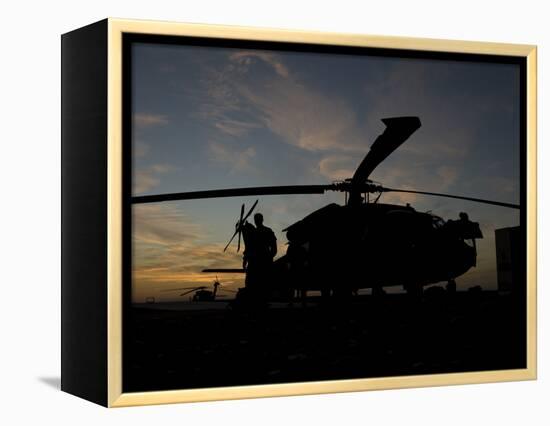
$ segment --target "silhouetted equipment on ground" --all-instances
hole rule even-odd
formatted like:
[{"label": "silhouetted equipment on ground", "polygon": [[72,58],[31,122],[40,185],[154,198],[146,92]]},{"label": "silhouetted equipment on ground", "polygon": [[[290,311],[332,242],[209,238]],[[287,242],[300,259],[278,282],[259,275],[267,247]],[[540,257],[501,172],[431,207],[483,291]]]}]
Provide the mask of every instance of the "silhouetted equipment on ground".
[{"label": "silhouetted equipment on ground", "polygon": [[516,295],[525,295],[526,287],[526,279],[524,273],[524,260],[522,256],[522,235],[521,228],[518,226],[498,229],[495,230],[495,242],[497,266],[497,270],[498,290],[503,293],[512,293]]},{"label": "silhouetted equipment on ground", "polygon": [[[352,177],[343,181],[320,185],[298,185],[223,189],[132,197],[132,203],[140,203],[225,197],[297,194],[322,194],[328,191],[345,192],[345,205],[330,204],[317,210],[283,230],[289,242],[287,252],[273,263],[270,290],[273,295],[283,297],[298,291],[304,294],[310,290],[320,290],[323,294],[346,297],[357,293],[358,289],[371,288],[374,294],[383,294],[385,286],[403,286],[409,293],[418,294],[424,286],[439,282],[453,283],[455,278],[463,274],[476,264],[476,251],[475,240],[483,237],[477,223],[470,221],[464,212],[458,221],[445,221],[437,215],[417,211],[409,205],[382,204],[378,202],[381,195],[388,192],[405,193],[451,198],[509,208],[519,209],[519,205],[491,200],[449,194],[403,189],[387,188],[368,179],[374,169],[417,130],[421,124],[418,117],[383,118],[386,129],[375,141]],[[235,232],[224,251],[238,234],[238,251],[242,233],[246,245],[246,220],[257,205],[257,200],[245,216],[243,203]],[[243,272],[235,269],[207,269],[208,272]]]}]

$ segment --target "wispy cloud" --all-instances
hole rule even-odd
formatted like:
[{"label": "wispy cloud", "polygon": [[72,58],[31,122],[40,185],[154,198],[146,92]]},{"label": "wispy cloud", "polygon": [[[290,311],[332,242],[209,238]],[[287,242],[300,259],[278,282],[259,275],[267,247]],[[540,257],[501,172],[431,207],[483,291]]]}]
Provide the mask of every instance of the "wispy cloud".
[{"label": "wispy cloud", "polygon": [[319,160],[319,173],[324,177],[332,181],[339,180],[344,180],[353,176],[355,169],[358,165],[357,159],[352,156],[346,155],[329,155]]},{"label": "wispy cloud", "polygon": [[209,145],[210,158],[217,162],[225,164],[230,166],[230,172],[238,172],[249,171],[254,169],[252,162],[256,156],[256,152],[255,148],[251,146],[239,151],[240,150],[234,150],[229,148],[224,144],[216,142],[211,142]]},{"label": "wispy cloud", "polygon": [[328,95],[311,87],[304,81],[295,76],[278,55],[265,52],[242,51],[229,55],[227,65],[220,70],[208,68],[204,82],[207,101],[201,106],[201,117],[223,134],[240,137],[255,129],[267,129],[286,143],[308,151],[339,150],[357,150],[366,143],[361,135],[354,109],[343,99]]},{"label": "wispy cloud", "polygon": [[137,113],[133,115],[133,124],[139,128],[162,125],[165,125],[169,123],[167,116],[159,114],[143,113]]},{"label": "wispy cloud", "polygon": [[[334,67],[334,74],[319,70],[294,55],[262,51],[218,52],[210,58],[206,51],[188,67],[180,66],[171,78],[185,87],[184,108],[179,105],[167,116],[151,114],[137,114],[135,123],[144,134],[157,130],[159,135],[188,133],[197,139],[194,149],[177,158],[178,166],[197,176],[192,162],[206,154],[209,176],[216,183],[227,177],[227,170],[236,175],[224,182],[230,185],[260,177],[278,179],[277,173],[292,183],[322,183],[351,177],[374,140],[385,128],[380,118],[407,115],[419,115],[424,125],[404,144],[375,170],[371,178],[389,187],[451,193],[517,202],[519,191],[513,170],[516,153],[503,154],[487,144],[500,140],[500,136],[517,134],[507,128],[508,119],[512,120],[511,96],[500,101],[499,94],[484,92],[499,87],[490,84],[493,74],[482,70],[483,66],[440,61],[399,60],[389,64],[386,59],[366,60],[364,68]],[[160,286],[206,283],[213,279],[200,273],[200,269],[214,265],[225,267],[240,264],[240,256],[222,252],[224,243],[206,243],[204,229],[212,230],[211,216],[197,217],[204,230],[178,209],[143,211],[149,223],[138,224],[135,256],[139,257],[135,272],[137,288],[150,290]],[[446,219],[456,218],[459,211],[467,211],[474,221],[480,221],[488,235],[479,245],[480,255],[475,281],[495,280],[493,228],[517,224],[519,219],[515,214],[457,201],[406,194],[389,193],[382,196],[381,202],[401,204],[409,202],[419,210],[432,210]],[[266,222],[280,230],[330,201],[342,202],[343,194],[330,194],[317,197],[273,197],[265,203]],[[167,170],[147,168],[161,152],[177,152],[172,141],[159,138],[149,162],[140,160],[146,169],[135,179],[141,191],[159,189]],[[183,111],[188,115],[176,125],[172,118]],[[161,102],[170,92],[157,92],[155,103]],[[490,154],[495,154],[502,162],[489,163]],[[209,240],[225,240],[225,234],[220,233]],[[137,111],[155,111],[145,104]],[[508,139],[502,146],[515,147],[514,142]],[[185,68],[189,70],[184,79],[179,73]],[[227,277],[235,283],[243,278]],[[482,103],[482,99],[491,99],[490,105]],[[143,156],[150,157],[146,147]],[[192,85],[187,79],[197,78]],[[493,131],[503,128],[499,135]]]},{"label": "wispy cloud", "polygon": [[330,150],[347,151],[351,150],[358,151],[360,146],[366,143],[360,136],[355,111],[343,100],[329,97],[293,80],[279,79],[270,82],[268,86],[256,91],[244,85],[239,85],[239,91],[244,98],[259,111],[259,116],[266,127],[288,144],[301,148],[307,151],[323,151]]},{"label": "wispy cloud", "polygon": [[[339,180],[351,177],[372,143],[385,128],[380,118],[397,116],[416,115],[421,117],[423,125],[406,143],[374,171],[372,178],[388,186],[439,192],[463,189],[461,184],[472,176],[465,176],[465,164],[477,140],[479,129],[483,127],[488,107],[477,103],[477,94],[471,91],[445,90],[446,96],[441,96],[441,85],[456,85],[455,76],[441,67],[434,73],[433,64],[402,62],[396,64],[381,78],[372,80],[364,87],[365,97],[369,100],[364,117],[357,115],[359,110],[346,99],[315,88],[302,73],[293,73],[279,54],[243,51],[229,55],[227,66],[211,73],[205,82],[211,94],[209,106],[214,112],[223,109],[223,115],[210,114],[214,127],[221,133],[240,137],[257,128],[267,129],[284,143],[321,156],[317,161],[316,173],[323,178]],[[385,201],[400,203],[417,201],[420,197],[410,194],[384,194]],[[247,117],[238,120],[230,117]]]},{"label": "wispy cloud", "polygon": [[278,55],[271,53],[259,51],[240,51],[230,55],[230,60],[234,62],[238,63],[244,66],[243,70],[246,71],[252,65],[254,60],[258,59],[270,65],[275,71],[278,75],[284,78],[288,78],[290,74],[288,69],[279,57]]},{"label": "wispy cloud", "polygon": [[253,129],[259,128],[262,126],[257,123],[235,120],[227,118],[221,120],[214,123],[214,126],[223,133],[231,136],[238,137],[243,136]]},{"label": "wispy cloud", "polygon": [[171,172],[175,169],[173,166],[166,164],[153,164],[152,166],[136,168],[133,178],[133,194],[141,194],[149,191],[158,186],[161,182],[161,175]]},{"label": "wispy cloud", "polygon": [[[148,296],[169,299],[178,295],[162,292],[173,287],[204,285],[210,284],[215,276],[200,272],[205,268],[239,267],[242,260],[240,256],[233,251],[223,252],[223,243],[210,243],[205,240],[208,235],[207,229],[193,221],[189,216],[176,206],[168,204],[159,204],[155,205],[138,205],[133,207],[133,292],[132,299],[136,302],[142,302]],[[234,289],[241,285],[243,277],[239,275],[225,275],[220,278],[225,286]]]},{"label": "wispy cloud", "polygon": [[134,239],[139,242],[166,246],[173,244],[182,244],[184,245],[194,243],[199,237],[201,233],[201,229],[199,225],[192,223],[187,215],[169,204],[146,204],[133,206],[133,223],[134,227],[133,234]]},{"label": "wispy cloud", "polygon": [[133,157],[136,158],[144,158],[150,151],[150,146],[142,141],[141,140],[137,140],[138,141],[135,141],[132,150],[133,148]]}]

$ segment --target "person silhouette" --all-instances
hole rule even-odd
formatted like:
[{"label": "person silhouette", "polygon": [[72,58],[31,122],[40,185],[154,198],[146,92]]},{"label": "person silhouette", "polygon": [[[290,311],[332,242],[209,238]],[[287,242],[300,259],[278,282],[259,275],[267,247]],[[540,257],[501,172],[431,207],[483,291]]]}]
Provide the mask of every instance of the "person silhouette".
[{"label": "person silhouette", "polygon": [[245,243],[245,249],[243,255],[243,268],[246,272],[245,287],[258,295],[262,295],[270,284],[271,269],[273,260],[277,253],[277,241],[274,232],[263,224],[263,215],[257,212],[254,216],[255,226],[247,222],[243,226],[243,239]]}]

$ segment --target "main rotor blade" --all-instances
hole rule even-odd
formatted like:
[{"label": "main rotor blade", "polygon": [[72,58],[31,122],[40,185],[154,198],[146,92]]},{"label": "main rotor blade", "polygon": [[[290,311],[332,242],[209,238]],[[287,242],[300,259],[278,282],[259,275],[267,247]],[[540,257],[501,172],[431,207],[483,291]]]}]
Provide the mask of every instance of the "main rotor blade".
[{"label": "main rotor blade", "polygon": [[237,252],[241,251],[240,250],[241,234],[241,229],[243,221],[244,209],[245,205],[244,204],[244,202],[241,207],[240,216],[237,229],[238,231],[238,239]]},{"label": "main rotor blade", "polygon": [[241,268],[218,268],[214,269],[204,269],[200,272],[207,273],[243,273],[247,272],[243,269]]},{"label": "main rotor blade", "polygon": [[151,203],[158,202],[184,200],[246,196],[277,195],[308,194],[322,194],[327,190],[333,189],[333,185],[330,184],[326,185],[297,185],[275,186],[235,188],[175,193],[153,195],[135,196],[131,199],[133,204]]},{"label": "main rotor blade", "polygon": [[419,117],[411,117],[404,117],[386,118],[382,120],[386,127],[384,131],[375,141],[372,145],[369,151],[353,175],[352,182],[355,185],[365,182],[368,178],[374,169],[414,133],[421,125]]},{"label": "main rotor blade", "polygon": [[[180,297],[184,296],[193,292],[195,292],[202,289],[202,288],[196,288],[197,289],[188,290],[188,291],[183,293],[179,295]],[[202,287],[205,288],[207,287]]]},{"label": "main rotor blade", "polygon": [[162,292],[166,292],[182,290],[191,290],[202,289],[207,288],[204,286],[201,286],[197,287],[186,287],[180,288],[166,289],[160,291]]},{"label": "main rotor blade", "polygon": [[408,193],[442,197],[451,198],[465,200],[474,202],[487,204],[516,209],[520,209],[520,206],[516,204],[507,203],[496,201],[476,198],[460,196],[440,193],[426,192],[422,191],[406,190],[401,189],[381,188],[382,192],[393,192]]}]

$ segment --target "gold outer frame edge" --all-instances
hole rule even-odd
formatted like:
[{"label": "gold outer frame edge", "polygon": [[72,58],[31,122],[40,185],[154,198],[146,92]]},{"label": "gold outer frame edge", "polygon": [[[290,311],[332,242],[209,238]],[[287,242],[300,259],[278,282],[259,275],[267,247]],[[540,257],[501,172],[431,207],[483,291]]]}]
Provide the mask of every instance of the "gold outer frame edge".
[{"label": "gold outer frame edge", "polygon": [[[537,55],[536,46],[528,45],[434,39],[331,33],[217,25],[195,24],[108,18],[108,200],[107,204],[108,228],[108,308],[107,334],[108,338],[108,406],[113,407],[269,397],[419,387],[529,380],[536,379],[536,341],[537,335],[536,316],[537,241],[536,237],[537,221],[536,152],[537,118],[536,77]],[[131,33],[287,42],[400,49],[439,52],[467,53],[524,57],[527,61],[527,235],[527,369],[522,369],[376,378],[246,386],[126,393],[122,392],[122,166],[122,33]]]},{"label": "gold outer frame edge", "polygon": [[107,61],[108,73],[107,88],[108,92],[107,101],[108,116],[107,121],[107,234],[107,316],[107,405],[112,406],[122,393],[122,32],[113,25],[110,19],[108,25]]},{"label": "gold outer frame edge", "polygon": [[527,169],[527,274],[527,369],[531,374],[533,379],[537,379],[537,50],[535,46],[526,54],[527,64],[527,86],[526,90],[527,102],[527,115],[526,119],[527,145],[526,153]]}]

